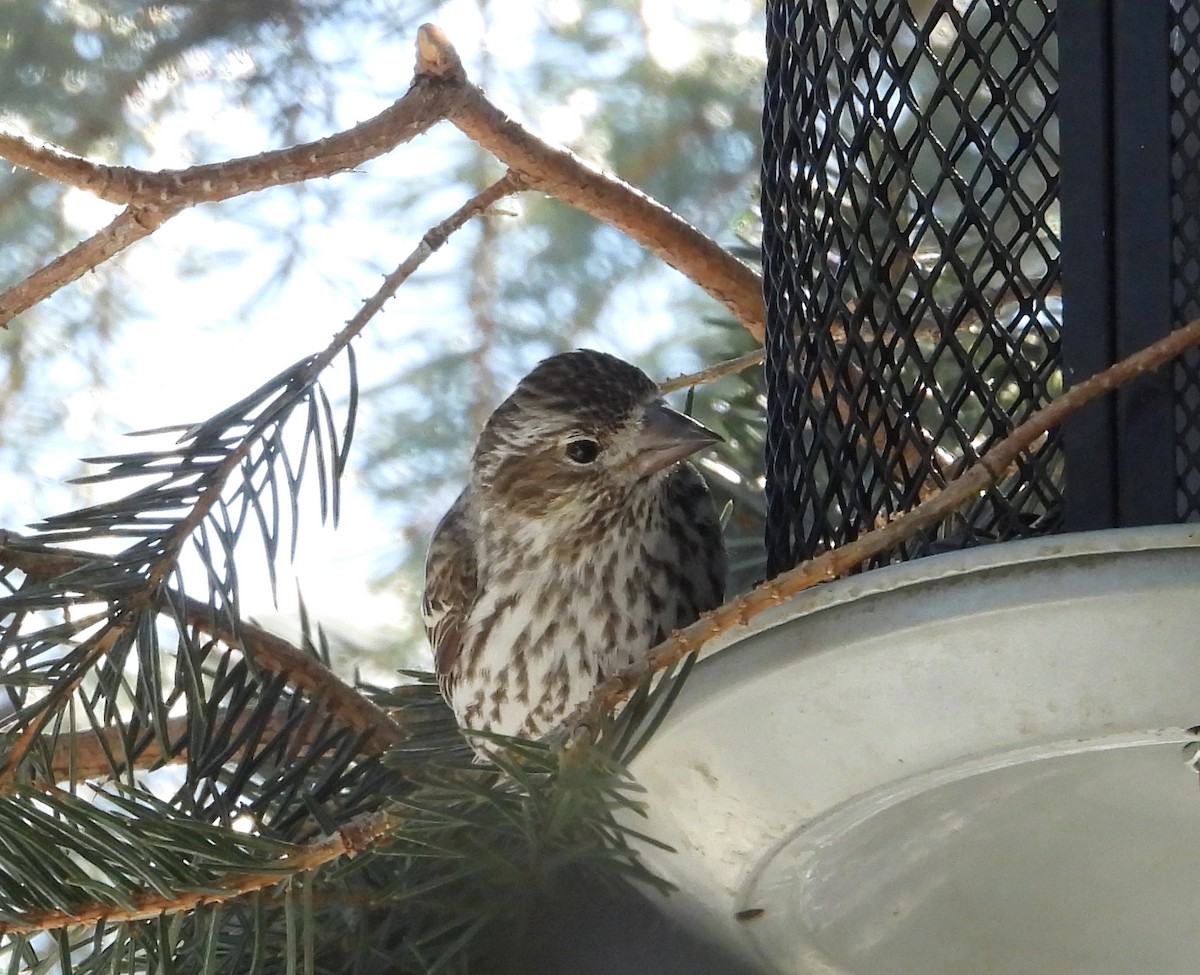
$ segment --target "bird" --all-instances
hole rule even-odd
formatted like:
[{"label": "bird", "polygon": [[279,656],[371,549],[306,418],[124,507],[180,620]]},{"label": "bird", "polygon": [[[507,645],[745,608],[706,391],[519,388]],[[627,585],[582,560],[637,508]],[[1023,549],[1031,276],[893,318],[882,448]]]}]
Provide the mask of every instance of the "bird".
[{"label": "bird", "polygon": [[720,520],[705,480],[686,458],[720,441],[718,434],[665,404],[658,386],[641,369],[611,354],[584,349],[552,355],[536,365],[487,419],[472,453],[468,483],[434,530],[427,556],[422,611],[440,688],[481,762],[496,753],[493,740],[470,735],[471,731],[536,740],[551,734],[603,681],[640,659],[675,629],[686,626],[724,600],[726,558]]}]

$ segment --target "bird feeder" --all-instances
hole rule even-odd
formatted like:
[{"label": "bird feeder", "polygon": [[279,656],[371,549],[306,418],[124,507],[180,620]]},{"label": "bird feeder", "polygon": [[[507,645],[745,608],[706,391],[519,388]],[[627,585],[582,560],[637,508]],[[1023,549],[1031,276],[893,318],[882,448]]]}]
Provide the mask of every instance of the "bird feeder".
[{"label": "bird feeder", "polygon": [[[668,905],[760,971],[823,975],[1092,975],[1192,973],[1200,948],[1189,913],[1200,890],[1200,854],[1187,839],[1200,819],[1200,791],[1183,751],[1200,711],[1200,532],[1179,522],[1200,520],[1200,358],[1192,354],[1036,440],[1002,479],[965,509],[856,575],[799,595],[707,649],[668,720],[633,768],[650,793],[651,833],[677,850],[647,855],[679,889]],[[1043,0],[771,0],[769,8],[763,192],[768,402],[768,557],[772,574],[853,539],[920,503],[1067,386],[1200,314],[1200,1],[1116,0],[1086,6]]]}]

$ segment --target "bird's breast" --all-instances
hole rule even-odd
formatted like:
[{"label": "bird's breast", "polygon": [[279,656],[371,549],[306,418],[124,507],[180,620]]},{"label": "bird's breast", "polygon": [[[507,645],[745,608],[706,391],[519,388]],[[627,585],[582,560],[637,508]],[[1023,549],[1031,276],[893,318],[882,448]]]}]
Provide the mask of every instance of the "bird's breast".
[{"label": "bird's breast", "polygon": [[659,577],[659,565],[647,556],[638,537],[619,544],[585,546],[571,554],[539,559],[522,552],[481,567],[484,584],[467,620],[453,704],[468,727],[536,738],[555,726],[606,677],[630,665],[672,628],[674,608],[662,591],[669,580]]}]

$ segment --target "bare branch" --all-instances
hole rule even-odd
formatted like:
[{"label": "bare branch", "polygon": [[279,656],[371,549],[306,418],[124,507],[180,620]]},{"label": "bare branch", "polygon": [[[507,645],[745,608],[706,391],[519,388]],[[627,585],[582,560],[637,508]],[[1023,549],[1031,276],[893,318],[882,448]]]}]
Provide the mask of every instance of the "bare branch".
[{"label": "bare branch", "polygon": [[735,625],[744,625],[757,614],[818,583],[833,580],[871,558],[889,550],[924,529],[937,524],[1004,477],[1023,451],[1077,410],[1139,376],[1156,369],[1200,342],[1200,318],[1065,391],[1019,426],[980,457],[978,462],[926,501],[896,517],[884,527],[866,533],[850,543],[801,564],[704,615],[696,623],[676,631],[647,654],[645,658],[604,682],[564,723],[568,743],[583,740],[582,731],[596,726],[598,716],[616,707],[646,675],[668,667]]},{"label": "bare branch", "polygon": [[[28,169],[40,175],[60,183],[81,188],[88,188],[98,180],[101,172],[112,167],[104,167],[50,143],[26,139],[11,132],[0,131],[0,156],[12,163]],[[111,202],[129,202],[115,200]],[[96,194],[106,199],[101,193]]]},{"label": "bare branch", "polygon": [[412,139],[446,117],[472,139],[495,154],[529,188],[542,190],[618,228],[722,301],[760,342],[764,333],[764,310],[759,275],[665,207],[615,177],[603,173],[571,153],[540,140],[506,116],[468,81],[456,51],[438,28],[427,24],[418,30],[416,75],[408,92],[385,111],[358,126],[317,141],[247,157],[180,170],[154,172],[95,163],[51,145],[29,141],[10,133],[0,133],[0,155],[45,177],[86,190],[108,201],[129,204],[141,213],[155,207],[156,224],[128,237],[110,228],[0,295],[0,325],[108,258],[188,206],[347,171]]},{"label": "bare branch", "polygon": [[741,372],[762,363],[765,357],[765,350],[757,350],[720,362],[691,374],[684,374],[660,384],[660,391],[664,394],[687,388],[712,382],[726,375]]},{"label": "bare branch", "polygon": [[458,55],[443,32],[429,23],[418,29],[418,75],[441,83],[456,93],[447,118],[476,143],[492,152],[531,189],[541,190],[622,231],[721,301],[760,343],[764,338],[765,318],[761,279],[755,272],[667,208],[616,177],[599,170],[567,150],[547,144],[514,121],[493,104],[479,88],[468,82]]},{"label": "bare branch", "polygon": [[316,141],[216,163],[193,166],[183,170],[150,171],[91,162],[55,146],[32,143],[13,134],[0,132],[0,155],[47,178],[85,190],[112,203],[169,206],[180,210],[204,202],[215,202],[273,187],[330,176],[352,169],[416,137],[447,116],[457,97],[453,90],[427,81],[418,76],[405,94],[380,114],[351,128]]},{"label": "bare branch", "polygon": [[134,242],[147,236],[178,211],[178,207],[129,206],[106,227],[0,294],[0,326],[5,328],[11,319],[110,258]]},{"label": "bare branch", "polygon": [[311,143],[214,164],[156,172],[93,163],[57,147],[30,142],[10,133],[0,132],[0,156],[54,180],[91,192],[102,199],[131,205],[110,226],[0,294],[0,326],[149,233],[182,210],[203,202],[215,202],[272,187],[331,175],[351,169],[416,137],[446,116],[458,96],[455,91],[417,78],[404,96],[379,115],[348,130]]}]

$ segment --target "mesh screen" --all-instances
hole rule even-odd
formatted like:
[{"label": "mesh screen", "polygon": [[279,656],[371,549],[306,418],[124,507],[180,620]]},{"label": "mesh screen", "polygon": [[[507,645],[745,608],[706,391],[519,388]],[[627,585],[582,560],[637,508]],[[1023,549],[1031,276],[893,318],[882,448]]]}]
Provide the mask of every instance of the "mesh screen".
[{"label": "mesh screen", "polygon": [[[1194,0],[1171,0],[1170,101],[1170,158],[1172,245],[1172,310],[1175,325],[1181,325],[1200,317],[1200,4]],[[1200,521],[1200,354],[1194,348],[1176,363],[1174,370],[1175,405],[1176,513],[1181,520]]]},{"label": "mesh screen", "polygon": [[[1055,20],[1052,0],[773,0],[768,5],[768,65],[764,122],[763,216],[768,332],[768,557],[772,574],[852,538],[916,504],[1054,395],[1060,387],[1057,78]],[[892,557],[911,557],[940,544],[957,545],[1053,530],[1061,519],[1062,449],[1054,433],[1029,452],[994,491]]]}]

